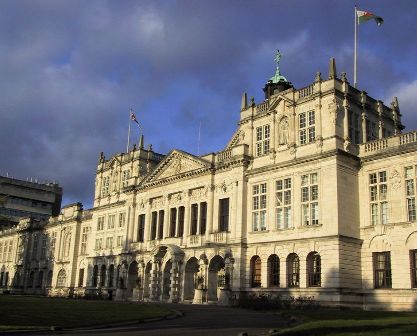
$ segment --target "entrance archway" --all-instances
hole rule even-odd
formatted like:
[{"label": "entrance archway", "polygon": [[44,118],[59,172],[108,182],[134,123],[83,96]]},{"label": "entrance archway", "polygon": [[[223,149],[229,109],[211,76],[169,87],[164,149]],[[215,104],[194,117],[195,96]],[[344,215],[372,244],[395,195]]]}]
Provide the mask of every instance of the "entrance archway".
[{"label": "entrance archway", "polygon": [[195,282],[195,278],[196,272],[197,274],[199,270],[199,266],[198,261],[194,256],[187,261],[185,268],[184,283],[184,292],[183,299],[184,301],[189,300],[193,300],[194,296]]},{"label": "entrance archway", "polygon": [[133,289],[137,286],[138,270],[138,265],[136,261],[133,261],[130,265],[128,270],[127,289],[127,297],[131,297],[133,294]]},{"label": "entrance archway", "polygon": [[168,301],[170,297],[171,283],[171,276],[172,264],[171,260],[168,260],[165,265],[163,272],[163,281],[162,300],[164,301]]},{"label": "entrance archway", "polygon": [[207,297],[208,301],[217,301],[218,299],[217,288],[224,288],[225,276],[224,269],[225,265],[224,260],[221,256],[217,255],[211,259],[209,264],[208,281],[208,286]]},{"label": "entrance archway", "polygon": [[152,265],[153,264],[149,261],[146,265],[144,275],[144,282],[143,286],[144,292],[143,297],[144,295],[144,299],[149,299],[150,293],[150,280]]}]

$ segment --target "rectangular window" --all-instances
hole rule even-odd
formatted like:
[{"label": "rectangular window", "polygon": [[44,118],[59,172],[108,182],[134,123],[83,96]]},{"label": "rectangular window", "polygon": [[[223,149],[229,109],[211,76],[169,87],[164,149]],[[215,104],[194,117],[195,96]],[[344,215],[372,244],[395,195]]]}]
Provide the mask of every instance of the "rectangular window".
[{"label": "rectangular window", "polygon": [[107,176],[103,178],[102,187],[102,197],[107,196],[109,194],[109,190],[110,178],[111,177]]},{"label": "rectangular window", "polygon": [[156,238],[157,223],[157,219],[158,215],[156,211],[154,211],[153,213],[152,211],[151,224],[151,231],[150,240],[155,240]]},{"label": "rectangular window", "polygon": [[114,229],[115,225],[115,215],[109,215],[108,218],[108,229]]},{"label": "rectangular window", "polygon": [[[13,242],[11,239],[9,242],[8,252],[8,256],[7,260],[10,261],[12,261],[12,254],[13,246]],[[37,249],[36,250],[37,252]]]},{"label": "rectangular window", "polygon": [[200,205],[200,234],[204,234],[206,233],[207,215],[207,203],[205,202],[201,202]]},{"label": "rectangular window", "polygon": [[266,231],[266,219],[267,213],[266,215],[267,205],[267,187],[266,183],[262,183],[257,185],[253,185],[252,190],[252,219],[253,217],[252,227],[253,231]]},{"label": "rectangular window", "polygon": [[113,237],[107,237],[106,240],[106,248],[109,249],[113,248]]},{"label": "rectangular window", "polygon": [[374,271],[374,288],[392,288],[391,271],[391,267],[390,252],[372,252],[373,259]]},{"label": "rectangular window", "polygon": [[228,226],[229,224],[229,198],[219,199],[219,231],[222,232],[227,232],[229,228]]},{"label": "rectangular window", "polygon": [[414,221],[416,220],[416,216],[415,193],[415,170],[414,166],[409,166],[411,167],[405,167],[404,175],[405,177],[405,185],[406,197],[407,217],[408,221]]},{"label": "rectangular window", "polygon": [[256,155],[259,156],[264,155],[269,153],[270,143],[270,125],[268,124],[256,128]]},{"label": "rectangular window", "polygon": [[145,219],[145,214],[141,214],[140,216],[139,214],[138,223],[137,240],[139,242],[144,242],[144,237]]},{"label": "rectangular window", "polygon": [[49,253],[49,257],[52,258],[54,257],[55,250],[56,238],[57,233],[56,232],[52,232],[50,235],[50,244]]},{"label": "rectangular window", "polygon": [[102,238],[97,238],[95,244],[95,250],[101,250],[102,248]]},{"label": "rectangular window", "polygon": [[299,114],[299,140],[300,144],[305,144],[310,143],[315,141],[315,111],[309,111],[307,112],[303,112]]},{"label": "rectangular window", "polygon": [[116,246],[118,247],[122,247],[123,243],[123,236],[117,236],[116,242]]},{"label": "rectangular window", "polygon": [[191,235],[195,235],[197,234],[198,218],[198,204],[192,204],[191,207],[191,229],[190,233]]},{"label": "rectangular window", "polygon": [[417,249],[413,249],[415,250],[410,250],[410,262],[411,280],[411,287],[413,288],[417,288]]},{"label": "rectangular window", "polygon": [[35,235],[33,239],[33,245],[32,254],[32,258],[33,260],[37,259],[38,247],[38,235]]},{"label": "rectangular window", "polygon": [[175,208],[171,208],[170,211],[170,226],[169,237],[175,237],[176,231],[177,212],[177,209]]},{"label": "rectangular window", "polygon": [[184,233],[184,222],[185,212],[185,208],[184,206],[180,206],[178,210],[178,237],[182,237]]},{"label": "rectangular window", "polygon": [[119,213],[119,222],[118,227],[120,228],[125,226],[126,217],[126,213],[124,211],[123,213]]},{"label": "rectangular window", "polygon": [[159,226],[158,235],[158,239],[163,239],[164,220],[164,210],[160,210],[159,213]]},{"label": "rectangular window", "polygon": [[46,249],[47,239],[46,235],[43,235],[42,239],[41,250],[41,258],[43,261],[46,257]]},{"label": "rectangular window", "polygon": [[280,180],[276,181],[276,227],[279,229],[284,229],[292,227],[291,205],[292,201],[292,182],[291,178],[287,178]]},{"label": "rectangular window", "polygon": [[80,253],[81,255],[85,255],[86,254],[87,246],[87,241],[89,229],[88,227],[83,227],[82,229],[81,242],[81,246]]},{"label": "rectangular window", "polygon": [[122,173],[122,185],[123,187],[127,187],[129,184],[130,174],[130,170],[124,170]]},{"label": "rectangular window", "polygon": [[301,209],[302,221],[303,225],[319,225],[319,196],[318,177],[318,173],[310,173],[312,174],[301,175]]},{"label": "rectangular window", "polygon": [[83,287],[84,281],[84,268],[81,268],[79,271],[79,276],[78,287]]},{"label": "rectangular window", "polygon": [[389,221],[389,215],[388,194],[388,188],[386,171],[382,171],[369,174],[369,189],[370,211],[371,225],[383,224],[387,224]]},{"label": "rectangular window", "polygon": [[103,217],[98,217],[97,227],[97,231],[100,231],[104,230],[104,217],[102,216]]}]

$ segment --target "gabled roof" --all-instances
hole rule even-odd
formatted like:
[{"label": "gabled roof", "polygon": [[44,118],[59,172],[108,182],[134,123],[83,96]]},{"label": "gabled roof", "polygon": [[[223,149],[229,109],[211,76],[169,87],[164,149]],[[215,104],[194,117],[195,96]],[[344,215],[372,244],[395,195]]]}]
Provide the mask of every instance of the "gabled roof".
[{"label": "gabled roof", "polygon": [[155,168],[142,182],[142,184],[145,184],[167,179],[173,177],[181,177],[181,176],[199,173],[206,170],[209,170],[212,166],[211,162],[198,157],[180,150],[175,149],[168,153],[165,157]]}]

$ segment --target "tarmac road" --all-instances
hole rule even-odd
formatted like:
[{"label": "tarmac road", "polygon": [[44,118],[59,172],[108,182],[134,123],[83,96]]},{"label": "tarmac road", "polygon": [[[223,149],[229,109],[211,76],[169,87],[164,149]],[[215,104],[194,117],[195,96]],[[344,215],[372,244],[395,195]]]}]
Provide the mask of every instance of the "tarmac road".
[{"label": "tarmac road", "polygon": [[166,307],[182,312],[183,316],[174,319],[143,323],[119,327],[102,329],[82,330],[76,330],[43,334],[48,335],[55,334],[84,336],[105,335],[114,335],[131,336],[135,335],[146,336],[158,336],[162,335],[175,336],[187,336],[192,335],[205,336],[209,335],[224,336],[236,336],[240,333],[245,332],[249,335],[257,335],[268,334],[269,330],[281,327],[286,325],[286,321],[280,316],[272,313],[210,305],[172,304],[167,304]]}]

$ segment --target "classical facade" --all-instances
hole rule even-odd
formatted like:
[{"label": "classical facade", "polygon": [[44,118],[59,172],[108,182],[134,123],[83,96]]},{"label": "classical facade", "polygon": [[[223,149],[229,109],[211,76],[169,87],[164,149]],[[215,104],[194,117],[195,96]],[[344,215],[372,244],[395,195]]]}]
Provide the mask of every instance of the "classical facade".
[{"label": "classical facade", "polygon": [[318,72],[312,84],[297,90],[278,71],[264,86],[265,100],[257,103],[243,94],[238,127],[223,151],[197,156],[175,149],[166,155],[158,154],[143,142],[129,151],[107,158],[101,153],[97,167],[93,209],[83,210],[81,203],[64,207],[59,215],[45,222],[25,218],[14,228],[0,232],[1,288],[14,292],[37,293],[151,301],[226,303],[231,296],[252,294],[308,296],[333,305],[355,305],[367,308],[416,309],[417,265],[416,176],[417,158],[417,132],[404,133],[397,98],[388,106],[351,86],[344,73],[337,77],[335,62],[332,58],[327,79]]}]

